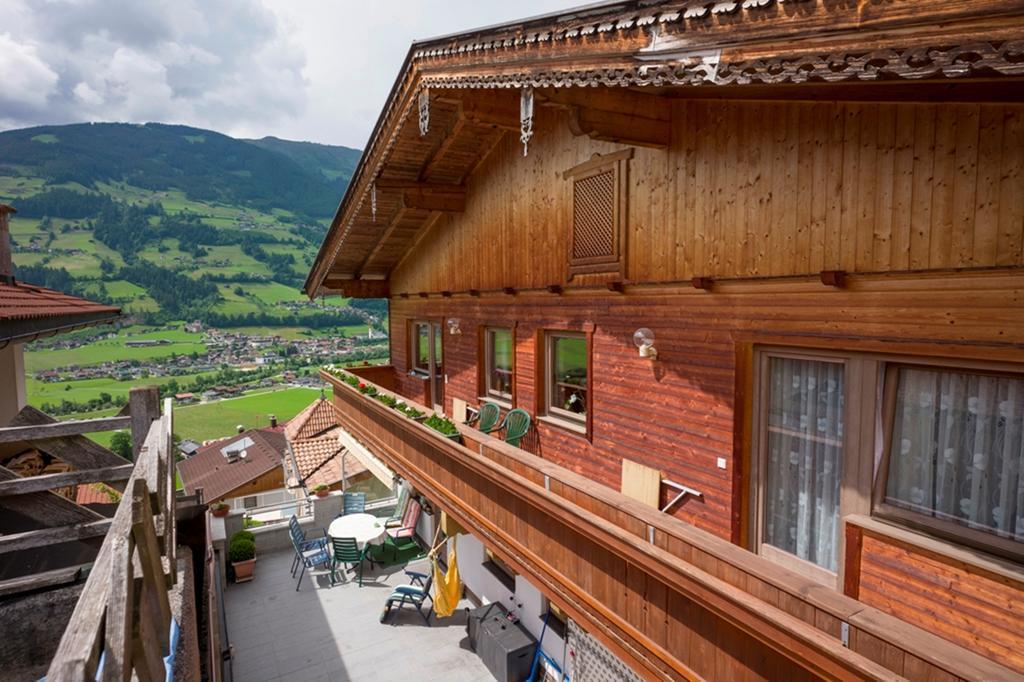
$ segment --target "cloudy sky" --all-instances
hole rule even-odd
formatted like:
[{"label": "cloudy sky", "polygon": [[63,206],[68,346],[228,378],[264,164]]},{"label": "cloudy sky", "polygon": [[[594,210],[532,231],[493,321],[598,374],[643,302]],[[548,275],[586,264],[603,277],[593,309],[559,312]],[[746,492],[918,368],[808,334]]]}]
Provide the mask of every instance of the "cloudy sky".
[{"label": "cloudy sky", "polygon": [[86,121],[166,122],[193,125],[244,137],[274,136],[362,148],[412,41],[578,5],[581,0],[390,0],[100,0],[3,0],[0,39],[0,129]]}]

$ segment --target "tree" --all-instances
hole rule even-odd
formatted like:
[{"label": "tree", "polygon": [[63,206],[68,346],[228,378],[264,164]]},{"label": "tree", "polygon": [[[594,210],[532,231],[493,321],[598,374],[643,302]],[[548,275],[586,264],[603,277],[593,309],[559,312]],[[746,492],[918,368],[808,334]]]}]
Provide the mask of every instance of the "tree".
[{"label": "tree", "polygon": [[125,431],[116,431],[111,439],[110,449],[121,457],[130,461],[133,461],[132,444],[132,440],[130,434]]}]

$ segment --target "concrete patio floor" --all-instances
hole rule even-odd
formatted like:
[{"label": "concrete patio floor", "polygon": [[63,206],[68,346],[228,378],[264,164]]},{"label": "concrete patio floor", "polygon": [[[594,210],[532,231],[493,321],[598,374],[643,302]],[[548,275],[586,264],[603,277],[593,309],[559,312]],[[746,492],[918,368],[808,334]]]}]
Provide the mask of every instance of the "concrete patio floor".
[{"label": "concrete patio floor", "polygon": [[[258,556],[255,579],[248,583],[229,585],[224,597],[229,640],[234,650],[233,671],[236,682],[329,680],[382,681],[444,680],[448,682],[482,682],[494,679],[469,647],[465,629],[466,613],[461,607],[471,605],[465,600],[453,616],[446,619],[431,618],[431,627],[409,606],[382,625],[379,620],[383,605],[393,586],[409,582],[401,566],[365,570],[363,588],[358,587],[355,571],[348,573],[350,581],[330,587],[328,575],[304,576],[300,592],[295,591],[296,580],[289,575],[292,553],[281,551]],[[427,571],[428,563],[424,559],[408,565],[412,570]]]}]

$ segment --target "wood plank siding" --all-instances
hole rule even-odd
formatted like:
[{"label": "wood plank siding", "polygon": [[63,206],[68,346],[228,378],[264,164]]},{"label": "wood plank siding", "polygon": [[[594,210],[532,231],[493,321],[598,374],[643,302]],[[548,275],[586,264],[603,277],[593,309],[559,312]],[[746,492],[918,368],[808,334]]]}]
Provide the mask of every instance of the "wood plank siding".
[{"label": "wood plank siding", "polygon": [[[722,101],[678,100],[672,104],[672,136],[669,150],[636,148],[629,164],[626,280],[640,282],[796,275],[831,270],[873,272],[1023,265],[1024,250],[1024,104]],[[623,146],[571,135],[566,111],[539,106],[528,157],[515,137],[506,135],[467,182],[465,213],[441,215],[390,277],[392,293],[542,287],[566,283],[570,187],[560,174],[599,153],[615,152]],[[577,276],[570,284],[600,281],[603,277]]]}]

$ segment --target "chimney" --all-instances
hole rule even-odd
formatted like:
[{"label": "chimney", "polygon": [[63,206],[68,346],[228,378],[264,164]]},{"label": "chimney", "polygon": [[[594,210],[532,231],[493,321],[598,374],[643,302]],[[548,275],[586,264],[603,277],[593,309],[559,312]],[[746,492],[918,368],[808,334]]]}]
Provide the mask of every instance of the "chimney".
[{"label": "chimney", "polygon": [[6,204],[0,204],[0,281],[13,286],[14,282],[12,256],[12,249],[9,230],[9,215],[17,212],[14,208]]},{"label": "chimney", "polygon": [[270,427],[273,428],[277,427],[277,420],[276,415],[271,414],[273,415],[270,415]]}]

